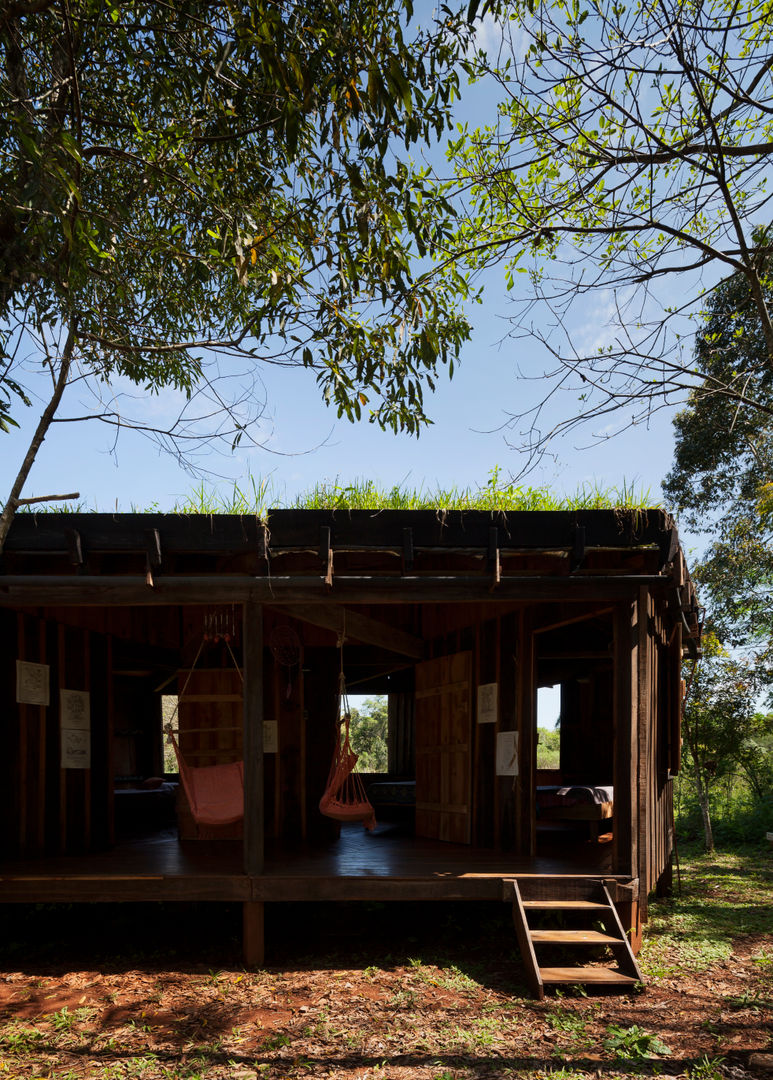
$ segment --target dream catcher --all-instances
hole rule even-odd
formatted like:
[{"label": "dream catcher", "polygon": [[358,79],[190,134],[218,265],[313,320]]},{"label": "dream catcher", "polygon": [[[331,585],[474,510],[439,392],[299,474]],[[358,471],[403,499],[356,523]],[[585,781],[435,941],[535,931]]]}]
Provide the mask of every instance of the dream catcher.
[{"label": "dream catcher", "polygon": [[285,696],[289,702],[292,694],[294,671],[296,667],[300,668],[302,657],[302,645],[300,637],[290,625],[276,625],[271,632],[269,642],[271,651],[276,663],[287,669],[287,686]]}]

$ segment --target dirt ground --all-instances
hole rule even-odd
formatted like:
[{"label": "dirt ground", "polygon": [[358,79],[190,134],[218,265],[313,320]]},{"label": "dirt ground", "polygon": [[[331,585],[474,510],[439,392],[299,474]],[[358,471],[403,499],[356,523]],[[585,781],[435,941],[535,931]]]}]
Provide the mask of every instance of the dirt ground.
[{"label": "dirt ground", "polygon": [[239,910],[222,905],[5,908],[0,963],[0,1078],[4,1077],[203,1080],[294,1080],[301,1077],[334,1077],[349,1080],[474,1080],[497,1077],[624,1077],[666,1075],[708,1080],[773,1077],[773,860],[768,850],[691,859],[683,869],[682,895],[653,906],[641,962],[647,986],[633,995],[572,989],[537,1003],[528,997],[506,905],[290,905],[268,909],[266,969],[248,972],[239,962]]}]

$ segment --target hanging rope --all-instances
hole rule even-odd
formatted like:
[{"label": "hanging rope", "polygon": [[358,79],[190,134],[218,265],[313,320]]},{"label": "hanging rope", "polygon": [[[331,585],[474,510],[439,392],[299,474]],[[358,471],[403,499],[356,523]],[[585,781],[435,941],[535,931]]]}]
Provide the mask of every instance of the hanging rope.
[{"label": "hanging rope", "polygon": [[350,745],[350,725],[351,717],[343,666],[343,644],[345,637],[345,616],[339,644],[340,667],[339,674],[337,722],[338,726],[336,745],[325,790],[320,800],[319,809],[322,814],[334,820],[344,823],[361,823],[371,832],[376,826],[375,812],[367,797],[362,779],[356,770],[357,756]]}]

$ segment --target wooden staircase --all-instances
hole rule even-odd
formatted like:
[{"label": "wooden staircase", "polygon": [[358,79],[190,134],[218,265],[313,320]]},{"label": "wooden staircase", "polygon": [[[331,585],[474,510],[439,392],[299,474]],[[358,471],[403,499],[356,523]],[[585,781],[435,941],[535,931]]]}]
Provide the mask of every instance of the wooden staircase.
[{"label": "wooden staircase", "polygon": [[[512,888],[513,920],[530,987],[537,998],[544,999],[545,986],[587,984],[633,988],[642,981],[641,973],[613,902],[603,881],[575,879],[536,878],[507,881],[506,888]],[[537,949],[546,945],[569,947],[578,954],[578,966],[541,966],[537,958]],[[616,966],[583,966],[583,954],[587,955],[589,946],[603,947],[611,954]],[[567,929],[541,928],[538,924],[546,914],[562,913],[572,925],[584,923],[583,928]],[[601,924],[602,930],[596,929],[593,924]]]}]

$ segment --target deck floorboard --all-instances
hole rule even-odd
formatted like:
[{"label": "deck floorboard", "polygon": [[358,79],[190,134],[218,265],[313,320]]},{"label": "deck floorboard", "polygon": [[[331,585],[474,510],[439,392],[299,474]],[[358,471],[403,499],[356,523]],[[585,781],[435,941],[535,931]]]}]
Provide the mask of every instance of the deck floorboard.
[{"label": "deck floorboard", "polygon": [[499,899],[503,878],[528,875],[573,876],[610,874],[611,845],[576,844],[533,858],[415,837],[400,829],[382,825],[372,834],[358,827],[345,827],[339,840],[316,847],[267,848],[264,875],[250,878],[244,875],[241,840],[209,840],[180,842],[174,830],[123,842],[108,851],[88,855],[51,857],[0,862],[0,901],[186,899],[220,900],[413,899]]}]

